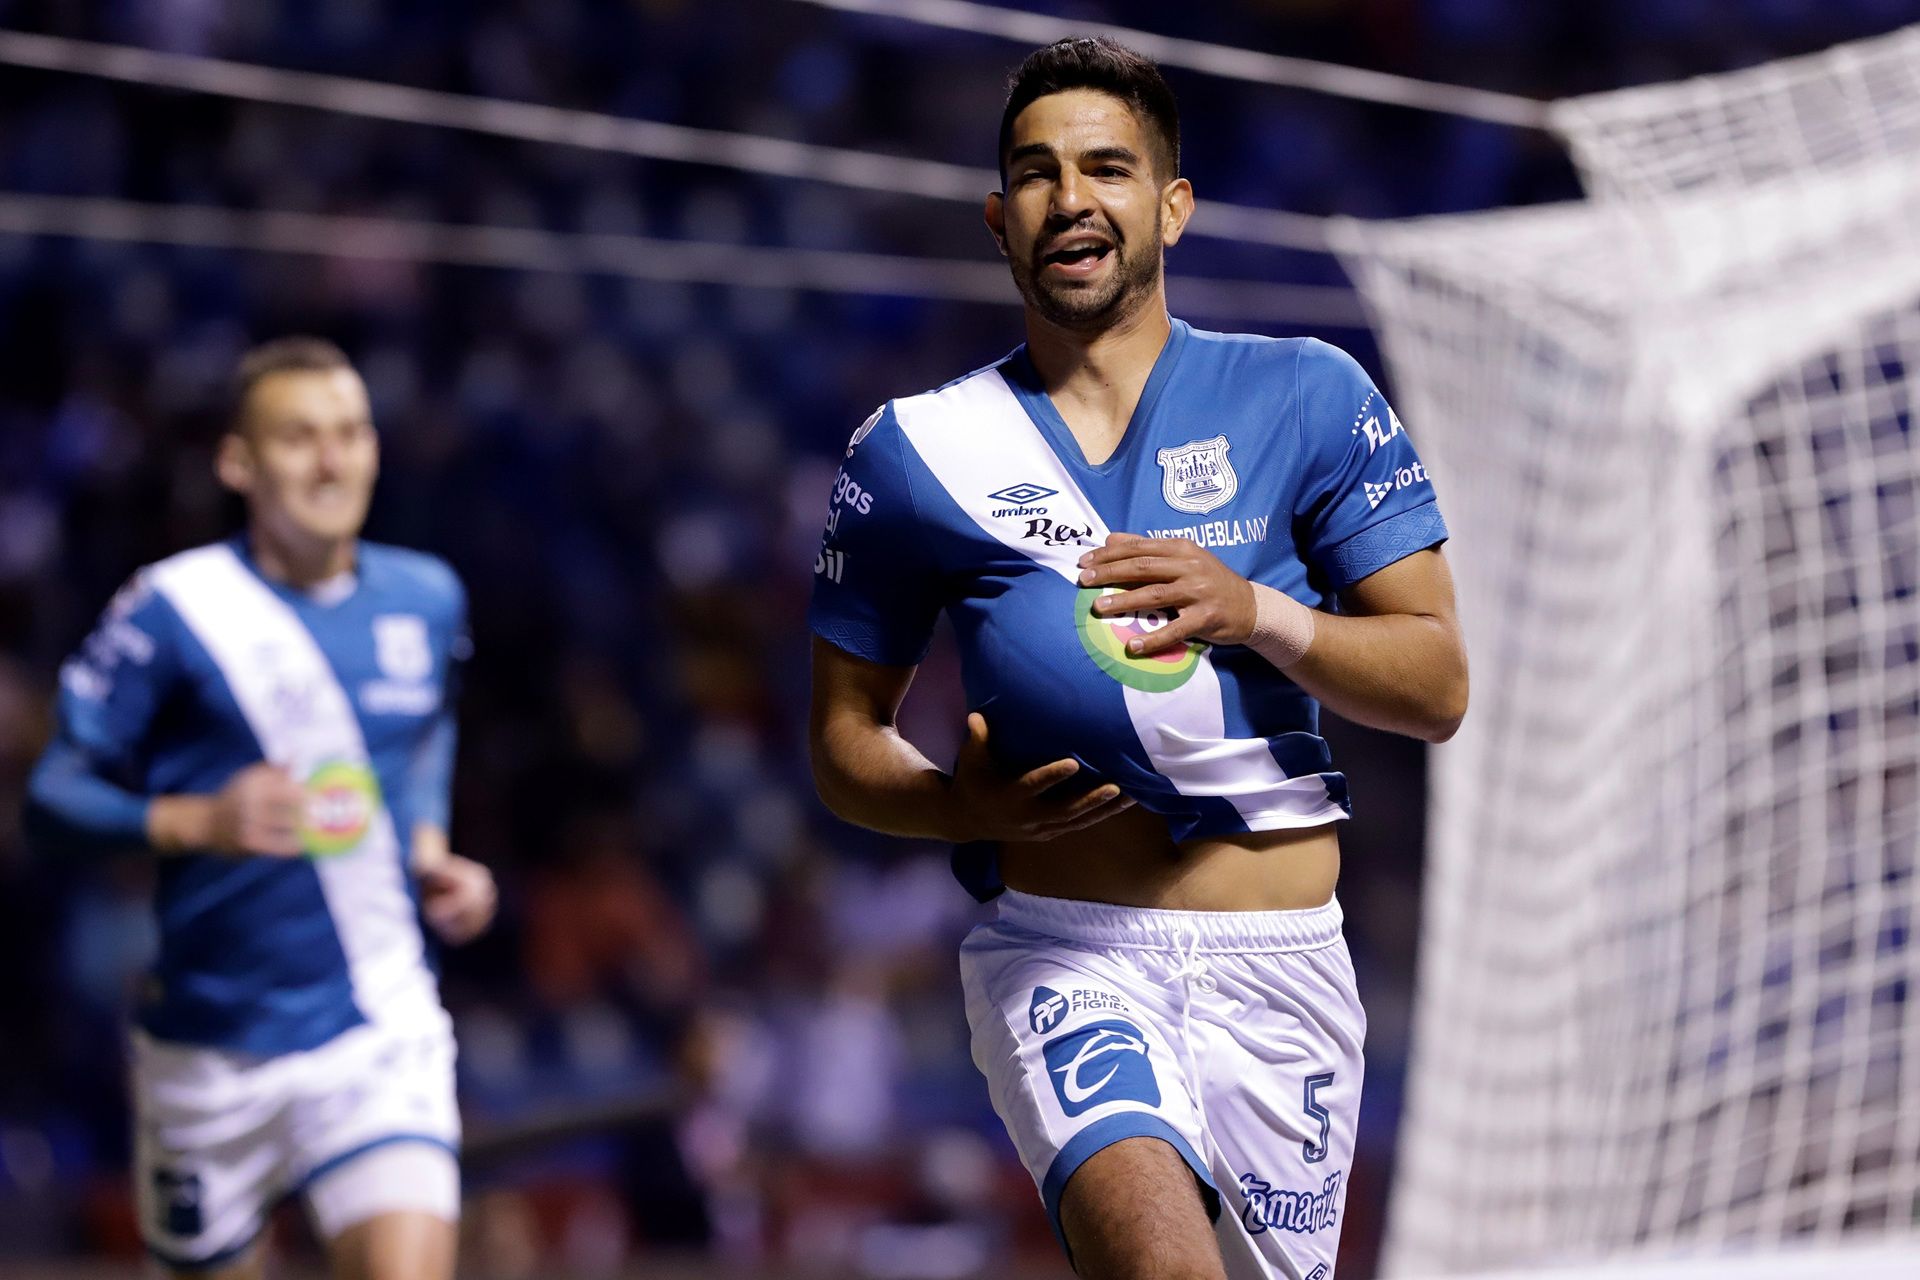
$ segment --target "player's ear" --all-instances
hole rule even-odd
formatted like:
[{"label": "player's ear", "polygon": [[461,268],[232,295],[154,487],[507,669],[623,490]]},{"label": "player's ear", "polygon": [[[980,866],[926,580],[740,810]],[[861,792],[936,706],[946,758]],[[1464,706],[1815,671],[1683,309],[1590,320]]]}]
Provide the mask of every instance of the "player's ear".
[{"label": "player's ear", "polygon": [[983,217],[987,227],[1002,255],[1006,256],[1008,252],[1005,234],[1005,210],[1003,193],[997,191],[987,194],[983,210]]},{"label": "player's ear", "polygon": [[216,476],[225,487],[236,493],[244,495],[251,491],[254,479],[254,461],[250,444],[237,429],[230,430],[222,436],[216,451],[214,468]]},{"label": "player's ear", "polygon": [[1185,227],[1194,210],[1194,197],[1190,182],[1182,176],[1168,184],[1161,193],[1162,209],[1162,243],[1166,246],[1177,244]]}]

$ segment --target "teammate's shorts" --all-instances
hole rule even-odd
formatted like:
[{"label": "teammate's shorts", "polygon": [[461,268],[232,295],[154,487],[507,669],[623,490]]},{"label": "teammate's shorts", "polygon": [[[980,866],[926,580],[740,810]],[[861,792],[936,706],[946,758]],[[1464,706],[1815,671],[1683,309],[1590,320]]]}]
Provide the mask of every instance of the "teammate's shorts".
[{"label": "teammate's shorts", "polygon": [[998,920],[975,928],[962,946],[961,961],[975,1063],[1058,1232],[1061,1194],[1073,1173],[1096,1152],[1123,1139],[1145,1136],[1165,1140],[1184,1158],[1200,1185],[1231,1278],[1332,1279],[1361,1094],[1365,1024],[1336,901],[1308,911],[1202,912],[1147,910],[1006,892],[1000,899]]},{"label": "teammate's shorts", "polygon": [[458,1119],[454,1086],[454,1047],[449,1018],[435,1007],[402,1027],[359,1025],[316,1049],[266,1058],[156,1040],[137,1031],[133,1037],[131,1074],[135,1125],[134,1186],[142,1233],[150,1252],[175,1270],[216,1267],[244,1252],[257,1238],[275,1207],[288,1196],[303,1195],[318,1235],[325,1240],[379,1213],[414,1209],[457,1222],[459,1213]]}]

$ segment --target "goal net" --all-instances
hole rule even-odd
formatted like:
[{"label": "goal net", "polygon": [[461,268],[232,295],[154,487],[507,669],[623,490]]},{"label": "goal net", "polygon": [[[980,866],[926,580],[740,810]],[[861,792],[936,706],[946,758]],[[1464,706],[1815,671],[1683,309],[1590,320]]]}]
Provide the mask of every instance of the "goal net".
[{"label": "goal net", "polygon": [[[1920,413],[1920,26],[1892,36],[1735,74],[1572,100],[1553,110],[1590,195],[1570,205],[1390,224],[1341,224],[1338,245],[1375,318],[1400,405],[1444,496],[1474,679],[1473,708],[1456,741],[1436,752],[1413,1071],[1390,1217],[1387,1271],[1408,1276],[1735,1253],[1793,1258],[1853,1242],[1898,1252],[1920,1238],[1920,886]],[[1846,1264],[1791,1263],[1766,1275],[1854,1274]]]}]

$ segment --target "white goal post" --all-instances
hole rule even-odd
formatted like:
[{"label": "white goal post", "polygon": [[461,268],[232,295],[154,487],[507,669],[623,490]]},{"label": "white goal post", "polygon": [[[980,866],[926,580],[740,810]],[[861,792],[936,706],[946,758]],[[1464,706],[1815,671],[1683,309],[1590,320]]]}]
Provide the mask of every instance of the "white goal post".
[{"label": "white goal post", "polygon": [[[1457,739],[1435,753],[1412,1082],[1390,1212],[1386,1268],[1391,1275],[1662,1276],[1672,1256],[1744,1257],[1694,1275],[1873,1276],[1875,1250],[1920,1273],[1920,551],[1920,26],[1894,35],[1744,72],[1557,103],[1552,117],[1580,165],[1589,198],[1575,204],[1391,224],[1340,223],[1338,246],[1376,321],[1401,416],[1428,461],[1456,536],[1450,549],[1473,668],[1473,707]],[[1818,1248],[1867,1247],[1830,1270]],[[1550,1270],[1608,1260],[1606,1271]]]}]

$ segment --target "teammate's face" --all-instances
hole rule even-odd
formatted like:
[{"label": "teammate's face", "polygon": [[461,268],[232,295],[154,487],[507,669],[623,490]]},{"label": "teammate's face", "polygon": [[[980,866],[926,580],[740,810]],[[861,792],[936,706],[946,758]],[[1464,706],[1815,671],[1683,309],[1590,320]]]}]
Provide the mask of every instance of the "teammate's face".
[{"label": "teammate's face", "polygon": [[1042,97],[1024,109],[1014,121],[1009,146],[1005,192],[989,198],[986,216],[1028,307],[1055,326],[1083,332],[1108,328],[1159,294],[1164,245],[1176,243],[1192,204],[1188,183],[1159,174],[1151,133],[1126,103],[1101,91],[1078,89]]},{"label": "teammate's face", "polygon": [[237,428],[224,440],[218,466],[222,480],[246,498],[252,518],[282,537],[332,542],[357,536],[365,520],[378,468],[378,448],[366,389],[359,375],[350,369],[275,372],[259,380],[249,392]]}]

